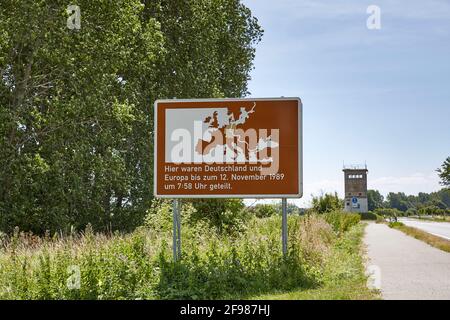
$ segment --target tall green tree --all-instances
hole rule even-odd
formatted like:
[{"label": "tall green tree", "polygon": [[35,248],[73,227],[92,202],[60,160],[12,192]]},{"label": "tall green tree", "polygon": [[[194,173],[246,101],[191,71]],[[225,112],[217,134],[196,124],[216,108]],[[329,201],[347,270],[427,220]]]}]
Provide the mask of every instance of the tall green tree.
[{"label": "tall green tree", "polygon": [[445,211],[450,209],[450,188],[444,188],[436,192],[428,193],[421,192],[417,195],[406,195],[402,193],[390,193],[387,200],[383,204],[384,207],[399,210],[406,211],[403,209],[407,208],[406,212],[408,215],[427,212],[429,213],[435,210],[435,214],[441,210]]},{"label": "tall green tree", "polygon": [[381,194],[378,190],[368,190],[367,194],[368,202],[368,209],[369,211],[373,211],[379,208],[382,208],[383,206],[384,197]]},{"label": "tall green tree", "polygon": [[441,180],[441,183],[442,185],[450,188],[450,157],[448,157],[441,166],[441,167],[437,169],[437,171]]},{"label": "tall green tree", "polygon": [[0,227],[9,232],[14,226],[40,233],[47,229],[53,231],[75,227],[80,228],[89,223],[99,229],[113,228],[133,218],[140,204],[134,192],[137,169],[145,178],[147,169],[137,164],[149,162],[142,155],[145,136],[138,136],[151,118],[145,107],[149,79],[155,83],[154,71],[163,50],[163,38],[156,20],[149,20],[144,24],[141,19],[142,7],[139,1],[77,1],[82,13],[81,30],[72,30],[67,27],[67,1],[27,1],[4,0],[0,9],[1,37],[1,74],[0,93],[1,123],[0,162],[3,169],[0,175]]},{"label": "tall green tree", "polygon": [[3,0],[0,9],[0,167],[0,230],[10,231],[15,227],[36,232],[66,230],[73,226],[79,229],[90,223],[98,230],[113,229],[130,230],[141,223],[152,199],[152,140],[153,124],[152,103],[156,98],[222,96],[241,96],[247,92],[247,81],[255,51],[254,46],[260,39],[262,32],[249,10],[238,1],[202,0],[147,1],[133,0],[79,0],[70,2],[79,6],[81,13],[81,30],[72,30],[67,27],[67,0]]},{"label": "tall green tree", "polygon": [[160,23],[165,42],[167,53],[157,73],[159,88],[162,96],[171,98],[212,97],[240,97],[247,94],[247,83],[255,54],[255,45],[261,40],[262,32],[257,20],[252,16],[251,11],[238,0],[143,0],[145,17],[154,18]]},{"label": "tall green tree", "polygon": [[412,207],[411,203],[409,202],[408,198],[405,193],[401,192],[396,193],[390,192],[387,196],[386,200],[388,208],[396,209],[404,212],[408,210],[408,208]]}]

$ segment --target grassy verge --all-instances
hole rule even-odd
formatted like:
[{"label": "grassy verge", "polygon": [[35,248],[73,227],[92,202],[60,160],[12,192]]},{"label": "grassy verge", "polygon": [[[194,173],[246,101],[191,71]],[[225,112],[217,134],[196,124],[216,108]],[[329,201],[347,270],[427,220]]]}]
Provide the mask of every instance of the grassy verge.
[{"label": "grassy verge", "polygon": [[420,220],[421,220],[437,222],[450,222],[450,216],[443,216],[425,217],[420,216],[418,217],[413,217]]},{"label": "grassy verge", "polygon": [[253,297],[255,299],[282,300],[367,300],[380,299],[379,292],[367,289],[367,279],[365,275],[365,270],[362,251],[362,240],[365,224],[361,223],[352,227],[345,235],[334,244],[331,253],[326,262],[322,279],[321,285],[317,287],[304,290],[294,290],[286,292],[279,292]]},{"label": "grassy verge", "polygon": [[289,252],[286,258],[282,256],[280,239],[281,219],[279,215],[261,219],[253,218],[247,222],[246,229],[234,235],[222,235],[201,222],[194,224],[189,222],[189,212],[183,210],[182,245],[182,259],[174,264],[171,255],[171,214],[169,205],[150,218],[146,226],[129,235],[111,234],[96,234],[89,228],[84,233],[63,237],[58,236],[41,238],[17,232],[10,239],[2,240],[0,247],[0,299],[250,299],[254,297],[277,299],[278,294],[286,294],[293,299],[306,298],[341,299],[369,299],[375,297],[366,288],[360,247],[363,227],[359,222],[359,216],[336,212],[326,215],[290,216],[288,221],[289,227]]},{"label": "grassy verge", "polygon": [[407,226],[400,222],[395,222],[393,223],[389,223],[390,227],[401,231],[404,233],[417,239],[425,242],[430,245],[443,251],[450,252],[450,241],[446,239],[439,237],[418,229],[413,227]]}]

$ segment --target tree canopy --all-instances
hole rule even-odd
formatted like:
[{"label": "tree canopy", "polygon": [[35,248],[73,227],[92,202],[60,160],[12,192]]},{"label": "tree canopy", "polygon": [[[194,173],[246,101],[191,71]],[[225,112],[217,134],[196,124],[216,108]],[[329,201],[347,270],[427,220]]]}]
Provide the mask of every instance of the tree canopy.
[{"label": "tree canopy", "polygon": [[450,157],[448,157],[444,162],[441,167],[437,169],[437,171],[441,180],[441,183],[443,186],[450,187]]},{"label": "tree canopy", "polygon": [[383,206],[384,197],[381,194],[378,190],[368,190],[367,194],[368,202],[368,209],[369,211],[373,211],[379,208],[382,208]]},{"label": "tree canopy", "polygon": [[[379,202],[373,200],[375,194],[381,195],[377,190],[369,190],[368,194],[369,210],[374,211],[388,209],[394,209],[407,215],[426,214],[441,214],[450,213],[450,189],[444,188],[436,192],[428,193],[421,192],[417,195],[407,195],[401,192],[396,193],[390,192],[387,196],[386,201]],[[374,206],[373,210],[370,206]],[[376,196],[375,198],[381,199]]]},{"label": "tree canopy", "polygon": [[239,97],[247,94],[247,85],[257,44],[263,32],[249,10],[238,0],[116,0],[85,0],[71,1],[81,9],[81,30],[72,30],[67,27],[67,0],[3,0],[0,9],[0,174],[0,230],[9,232],[16,226],[36,233],[83,228],[89,223],[97,230],[113,229],[130,230],[141,224],[152,199],[152,160],[153,102],[159,98]]}]

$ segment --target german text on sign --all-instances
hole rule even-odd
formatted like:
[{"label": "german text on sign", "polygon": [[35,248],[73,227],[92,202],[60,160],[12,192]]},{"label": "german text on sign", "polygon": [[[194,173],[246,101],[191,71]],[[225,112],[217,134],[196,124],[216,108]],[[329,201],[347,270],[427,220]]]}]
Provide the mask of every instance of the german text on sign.
[{"label": "german text on sign", "polygon": [[280,98],[278,99],[226,99],[204,100],[159,100],[155,104],[155,195],[161,197],[288,197],[302,197],[302,106],[299,98]]}]

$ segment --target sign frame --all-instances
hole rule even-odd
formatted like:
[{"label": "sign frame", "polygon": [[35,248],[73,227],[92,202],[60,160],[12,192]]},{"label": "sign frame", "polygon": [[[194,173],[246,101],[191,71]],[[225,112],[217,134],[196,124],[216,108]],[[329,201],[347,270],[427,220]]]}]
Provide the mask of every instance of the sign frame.
[{"label": "sign frame", "polygon": [[[278,97],[276,98],[233,98],[189,99],[157,99],[154,103],[154,119],[153,138],[154,142],[153,151],[154,151],[153,158],[154,163],[153,178],[153,194],[155,198],[170,199],[197,198],[218,198],[253,199],[276,198],[288,198],[295,199],[302,198],[303,194],[303,105],[301,99],[298,97]],[[163,103],[183,103],[200,102],[204,103],[211,102],[237,102],[244,101],[248,102],[269,101],[292,101],[297,99],[298,103],[298,148],[298,194],[216,194],[212,195],[204,194],[200,194],[196,195],[192,194],[174,194],[168,195],[158,194],[157,186],[158,148],[157,122],[158,118],[158,104]]]}]

